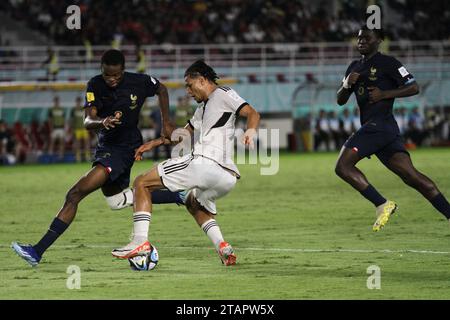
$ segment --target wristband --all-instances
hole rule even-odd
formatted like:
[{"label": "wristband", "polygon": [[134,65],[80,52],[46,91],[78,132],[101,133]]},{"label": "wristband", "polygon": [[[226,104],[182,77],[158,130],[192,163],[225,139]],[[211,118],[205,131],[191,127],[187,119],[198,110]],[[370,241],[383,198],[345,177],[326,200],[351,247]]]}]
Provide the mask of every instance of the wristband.
[{"label": "wristband", "polygon": [[349,85],[348,80],[348,79],[350,75],[349,75],[343,80],[343,84],[342,84],[345,89],[350,89],[351,87],[351,85]]}]

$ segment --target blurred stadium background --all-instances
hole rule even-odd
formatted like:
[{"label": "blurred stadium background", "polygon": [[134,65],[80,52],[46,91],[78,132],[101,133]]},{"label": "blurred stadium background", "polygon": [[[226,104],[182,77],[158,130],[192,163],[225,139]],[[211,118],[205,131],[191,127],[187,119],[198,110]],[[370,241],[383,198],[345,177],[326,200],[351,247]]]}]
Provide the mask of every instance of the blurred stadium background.
[{"label": "blurred stadium background", "polygon": [[[135,1],[77,0],[65,1],[8,0],[0,2],[0,139],[0,164],[35,162],[43,163],[89,161],[74,152],[76,124],[73,111],[77,97],[83,97],[86,81],[98,73],[101,54],[110,47],[119,48],[126,54],[126,70],[137,72],[145,72],[157,77],[169,86],[172,115],[181,126],[194,110],[196,104],[184,95],[183,72],[195,59],[202,58],[215,67],[223,81],[230,84],[262,114],[261,128],[280,129],[280,147],[295,152],[337,150],[358,125],[355,99],[341,109],[335,104],[335,93],[350,61],[359,57],[354,47],[356,31],[365,21],[366,6],[377,3],[382,9],[382,23],[387,35],[382,47],[383,52],[397,57],[415,76],[421,87],[420,96],[396,100],[396,117],[409,148],[424,146],[450,146],[450,8],[445,1],[422,1],[404,0],[382,1],[310,1],[266,0],[190,1]],[[159,118],[154,98],[143,112],[142,126],[148,139],[157,135]],[[69,30],[66,26],[66,8],[73,3],[81,8],[81,30]],[[63,154],[58,153],[51,141],[52,129],[59,126],[64,130]],[[89,148],[95,147],[95,137],[90,135]],[[55,105],[60,105],[62,111],[49,113]]]}]

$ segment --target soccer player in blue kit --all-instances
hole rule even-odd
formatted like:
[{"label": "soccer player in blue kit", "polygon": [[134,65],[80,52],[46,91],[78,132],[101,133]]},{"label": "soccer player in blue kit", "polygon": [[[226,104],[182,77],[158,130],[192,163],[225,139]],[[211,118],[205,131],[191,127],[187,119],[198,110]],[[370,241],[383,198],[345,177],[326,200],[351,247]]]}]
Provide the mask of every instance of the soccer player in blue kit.
[{"label": "soccer player in blue kit", "polygon": [[381,29],[370,30],[364,25],[359,31],[357,38],[357,47],[362,58],[351,63],[348,68],[341,86],[337,93],[337,103],[343,106],[354,92],[360,111],[360,118],[362,127],[347,140],[342,148],[335,167],[336,174],[358,191],[376,207],[376,214],[377,218],[372,229],[376,232],[383,228],[397,208],[396,203],[383,197],[368,181],[366,177],[355,165],[362,159],[375,154],[386,167],[397,175],[409,186],[415,189],[420,193],[441,213],[450,221],[450,204],[440,191],[432,180],[417,170],[413,165],[409,154],[406,150],[400,136],[399,129],[392,112],[395,98],[411,96],[419,94],[419,87],[414,78],[397,59],[377,52],[383,37],[383,33]]},{"label": "soccer player in blue kit", "polygon": [[[101,74],[94,77],[88,82],[86,93],[85,114],[85,125],[86,129],[97,131],[98,143],[95,153],[92,169],[79,179],[66,195],[64,204],[51,224],[47,232],[36,245],[24,245],[13,241],[12,249],[32,266],[38,265],[43,254],[67,228],[75,217],[79,202],[89,194],[100,188],[104,195],[109,206],[114,210],[125,208],[133,204],[133,190],[129,188],[130,175],[134,160],[135,150],[143,144],[142,137],[138,127],[139,114],[146,97],[158,96],[163,123],[163,129],[162,136],[170,137],[173,127],[169,119],[169,99],[166,87],[156,79],[148,75],[125,72],[125,57],[119,50],[110,49],[103,54],[101,62]],[[159,203],[174,203],[183,204],[182,194],[165,191],[160,191],[152,194],[152,198]]]}]

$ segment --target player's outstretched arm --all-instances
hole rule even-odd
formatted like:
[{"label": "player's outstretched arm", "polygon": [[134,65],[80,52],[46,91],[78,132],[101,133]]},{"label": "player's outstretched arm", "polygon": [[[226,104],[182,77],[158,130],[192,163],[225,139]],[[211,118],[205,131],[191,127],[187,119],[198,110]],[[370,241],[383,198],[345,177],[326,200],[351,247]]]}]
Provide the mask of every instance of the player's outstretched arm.
[{"label": "player's outstretched arm", "polygon": [[256,130],[259,125],[260,118],[260,114],[252,107],[248,104],[247,104],[240,110],[239,115],[247,118],[247,129],[245,133],[244,134],[242,141],[245,145],[249,145],[253,149],[254,145],[253,139],[256,134]]},{"label": "player's outstretched arm", "polygon": [[[167,144],[175,145],[179,143],[183,140],[183,137],[178,137],[178,140],[175,141],[165,137],[161,136],[160,138],[154,139],[147,142],[142,145],[137,149],[135,151],[135,160],[138,161],[142,160],[142,157],[143,153],[150,151],[155,148],[160,146],[161,145],[169,145]],[[191,136],[192,136],[193,131],[188,124],[184,129],[188,131]]]},{"label": "player's outstretched arm", "polygon": [[135,160],[138,161],[142,160],[142,157],[143,153],[150,151],[155,148],[161,145],[165,144],[166,140],[168,140],[167,138],[161,137],[156,139],[148,141],[135,150]]},{"label": "player's outstretched arm", "polygon": [[166,137],[170,137],[172,133],[175,128],[173,124],[172,124],[170,120],[169,107],[169,97],[168,92],[166,86],[161,83],[160,82],[158,89],[157,88],[156,94],[158,97],[159,106],[161,111],[162,121],[163,127],[162,125],[162,130],[161,135]]},{"label": "player's outstretched arm", "polygon": [[117,125],[121,124],[120,119],[113,116],[105,117],[107,118],[102,118],[98,117],[97,113],[97,109],[94,107],[89,107],[84,110],[86,111],[85,112],[84,125],[87,130],[93,130],[106,128],[108,131],[110,128],[114,128]]}]

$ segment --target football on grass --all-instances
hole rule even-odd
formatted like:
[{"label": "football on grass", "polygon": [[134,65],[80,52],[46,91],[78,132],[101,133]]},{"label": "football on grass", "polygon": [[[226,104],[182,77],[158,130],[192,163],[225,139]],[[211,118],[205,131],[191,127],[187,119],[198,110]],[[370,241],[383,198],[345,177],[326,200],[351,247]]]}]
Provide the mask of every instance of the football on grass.
[{"label": "football on grass", "polygon": [[156,266],[158,264],[159,258],[158,252],[156,248],[152,245],[151,244],[150,252],[145,254],[139,255],[128,259],[131,269],[137,271],[146,271],[153,270]]}]

